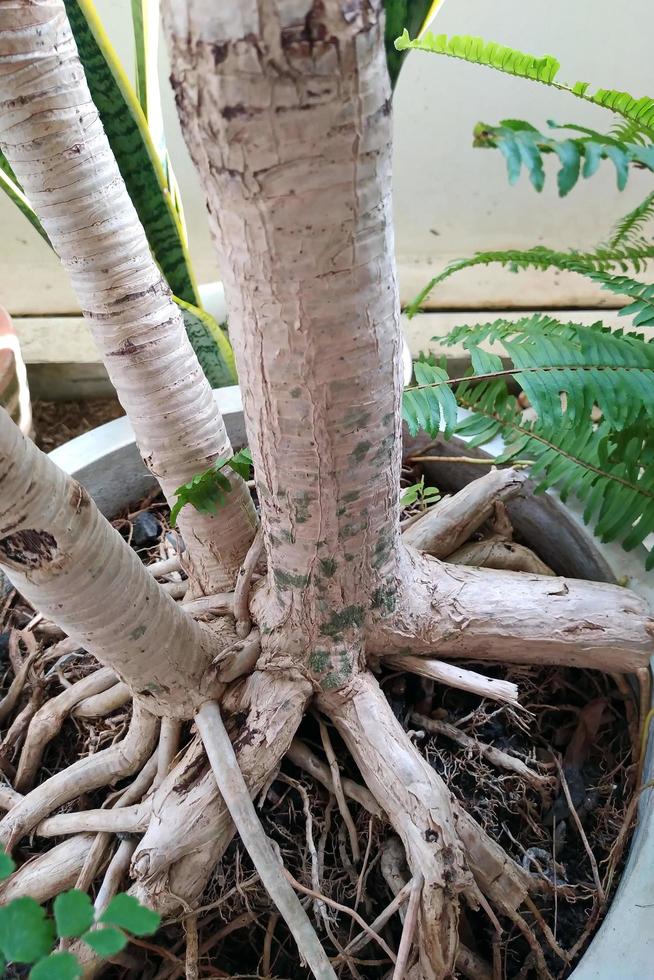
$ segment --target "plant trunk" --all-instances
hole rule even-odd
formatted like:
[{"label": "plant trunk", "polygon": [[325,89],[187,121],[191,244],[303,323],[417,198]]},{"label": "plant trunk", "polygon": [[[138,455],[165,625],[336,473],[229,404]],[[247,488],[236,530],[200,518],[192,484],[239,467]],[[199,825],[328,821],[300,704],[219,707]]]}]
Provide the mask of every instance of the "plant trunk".
[{"label": "plant trunk", "polygon": [[392,237],[390,88],[384,60],[379,4],[326,4],[246,3],[241,13],[208,17],[205,3],[168,4],[174,84],[183,130],[208,194],[210,219],[226,291],[250,445],[254,459],[269,572],[267,585],[255,598],[255,617],[267,632],[266,656],[293,660],[323,692],[344,687],[363,665],[363,631],[372,617],[391,608],[400,575],[399,488],[401,434],[401,340]]},{"label": "plant trunk", "polygon": [[[89,91],[62,0],[50,0],[37,4],[24,0],[0,4],[0,145],[49,236],[65,268],[121,402],[132,423],[143,459],[160,483],[169,503],[174,503],[176,488],[232,452],[224,424],[186,333],[182,316],[150,253],[148,243],[117,166]],[[218,517],[184,508],[179,522],[190,558],[190,570],[198,592],[210,592],[230,588],[255,531],[256,521],[248,489],[240,478],[227,471],[233,489]]]}]

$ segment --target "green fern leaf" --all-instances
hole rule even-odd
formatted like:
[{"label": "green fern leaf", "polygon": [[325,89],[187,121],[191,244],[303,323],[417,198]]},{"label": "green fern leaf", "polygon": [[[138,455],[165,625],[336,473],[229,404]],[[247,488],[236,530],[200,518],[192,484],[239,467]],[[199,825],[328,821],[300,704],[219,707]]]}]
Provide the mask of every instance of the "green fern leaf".
[{"label": "green fern leaf", "polygon": [[[638,271],[644,268],[647,260],[654,257],[654,243],[645,243],[638,245],[622,244],[616,247],[603,246],[590,253],[562,252],[539,246],[526,250],[511,250],[480,252],[469,258],[453,261],[438,275],[431,280],[405,310],[409,319],[417,313],[433,289],[456,273],[468,268],[498,264],[514,271],[531,268],[543,271],[552,268],[584,275],[616,293],[620,293],[619,285],[629,286],[633,281],[624,276],[604,276],[608,270],[617,268],[623,271],[633,268]],[[626,287],[622,292],[631,295]]]},{"label": "green fern leaf", "polygon": [[636,99],[628,93],[609,89],[601,89],[591,92],[589,84],[584,82],[569,84],[559,81],[557,77],[560,67],[559,61],[551,55],[539,57],[493,42],[488,42],[479,37],[436,35],[429,32],[413,40],[405,29],[402,36],[397,38],[395,45],[398,51],[413,49],[431,52],[488,67],[517,77],[542,83],[608,109],[621,116],[637,127],[637,132],[654,140],[654,101],[648,97]]},{"label": "green fern leaf", "polygon": [[647,244],[641,234],[647,222],[654,218],[654,192],[650,192],[647,197],[621,219],[617,223],[613,229],[608,242],[608,247],[614,249],[626,245],[642,247]]}]

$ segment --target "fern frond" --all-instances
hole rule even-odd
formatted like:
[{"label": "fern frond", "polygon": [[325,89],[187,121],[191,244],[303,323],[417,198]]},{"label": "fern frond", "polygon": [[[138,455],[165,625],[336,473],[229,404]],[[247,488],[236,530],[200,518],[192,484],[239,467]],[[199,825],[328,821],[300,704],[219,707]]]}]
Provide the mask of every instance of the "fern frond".
[{"label": "fern frond", "polygon": [[[409,319],[417,313],[433,289],[456,273],[468,268],[498,264],[513,271],[531,268],[542,271],[552,268],[580,274],[597,280],[596,274],[617,268],[626,273],[632,268],[637,272],[642,271],[648,259],[654,258],[654,243],[643,243],[636,245],[624,244],[617,247],[606,246],[589,253],[557,251],[541,246],[525,250],[507,250],[480,252],[468,258],[453,261],[438,275],[432,278],[405,311]],[[604,287],[610,289],[610,285]]]},{"label": "fern frond", "polygon": [[608,109],[636,125],[640,133],[654,140],[654,100],[646,96],[638,99],[625,92],[601,88],[591,93],[589,83],[577,82],[570,84],[559,81],[557,77],[560,67],[559,61],[551,55],[539,57],[493,42],[488,42],[478,37],[437,35],[426,33],[420,37],[412,40],[407,30],[394,42],[398,51],[414,49],[432,52],[490,68],[521,78],[538,82],[569,93],[584,100]]},{"label": "fern frond", "polygon": [[524,120],[502,120],[498,127],[480,123],[475,127],[473,144],[478,147],[499,149],[506,160],[509,184],[517,183],[524,165],[534,189],[540,192],[545,184],[545,172],[542,158],[543,154],[556,154],[562,166],[557,175],[559,194],[562,198],[575,186],[580,175],[587,179],[597,172],[602,160],[611,160],[615,168],[618,189],[623,190],[626,186],[631,165],[654,171],[654,157],[643,156],[643,147],[638,144],[623,143],[613,138],[584,127],[572,125],[559,126],[550,121],[551,128],[572,130],[582,135],[561,140],[547,136]]},{"label": "fern frond", "polygon": [[644,227],[654,216],[654,192],[651,192],[648,196],[626,215],[615,224],[608,242],[608,248],[615,248],[626,245],[634,247],[642,247],[646,242],[641,233]]},{"label": "fern frond", "polygon": [[404,390],[403,400],[403,416],[412,435],[421,430],[433,433],[444,432],[447,438],[453,433],[457,420],[457,406],[456,399],[449,386],[449,380],[444,369],[431,363],[427,360],[415,361],[414,368],[417,385]]},{"label": "fern frond", "polygon": [[[559,321],[543,314],[533,314],[514,321],[499,319],[489,323],[455,328],[443,339],[446,344],[462,343],[472,354],[473,375],[470,382],[480,376],[489,379],[511,374],[526,393],[542,424],[587,427],[593,406],[597,405],[606,421],[617,430],[633,424],[643,411],[654,422],[654,346],[637,337],[608,329],[600,322],[590,325]],[[491,345],[500,343],[511,363],[509,370],[504,370],[500,358],[481,349],[481,344]],[[567,396],[562,404],[561,393]]]},{"label": "fern frond", "polygon": [[[475,413],[459,425],[456,431],[480,445],[501,434],[506,442],[506,451],[496,462],[508,462],[517,457],[527,457],[533,461],[531,472],[539,481],[535,492],[541,492],[550,487],[557,487],[564,502],[571,492],[584,504],[583,521],[592,525],[601,541],[620,540],[627,551],[641,545],[654,528],[654,444],[650,420],[640,419],[628,430],[616,434],[606,422],[596,428],[590,426],[567,428],[544,425],[540,420],[530,423],[523,422],[512,403],[493,404],[483,392],[470,387],[459,394],[459,404]],[[647,553],[646,568],[654,568],[654,549]]]}]

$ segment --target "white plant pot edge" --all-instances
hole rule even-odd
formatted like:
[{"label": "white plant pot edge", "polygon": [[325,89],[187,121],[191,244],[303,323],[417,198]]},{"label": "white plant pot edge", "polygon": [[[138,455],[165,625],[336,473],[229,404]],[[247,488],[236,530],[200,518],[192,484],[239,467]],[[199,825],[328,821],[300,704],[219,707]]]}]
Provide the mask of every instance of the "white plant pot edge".
[{"label": "white plant pot edge", "polygon": [[[642,793],[638,822],[623,876],[606,918],[572,976],[573,980],[641,980],[653,974],[654,948],[654,788]],[[63,469],[85,485],[105,514],[112,515],[127,503],[147,494],[153,483],[139,456],[131,426],[126,418],[120,418],[82,435],[53,451],[49,456]],[[580,507],[569,501],[564,508],[601,554],[617,579],[628,578],[630,587],[647,599],[654,610],[654,582],[645,573],[641,556],[637,552],[625,553],[618,544],[601,544],[583,524]],[[215,396],[234,445],[244,445],[245,433],[239,387],[217,389]],[[654,761],[653,740],[650,736],[644,775],[645,783],[654,779]],[[504,447],[498,438],[485,446],[484,451],[493,456],[499,455]]]}]

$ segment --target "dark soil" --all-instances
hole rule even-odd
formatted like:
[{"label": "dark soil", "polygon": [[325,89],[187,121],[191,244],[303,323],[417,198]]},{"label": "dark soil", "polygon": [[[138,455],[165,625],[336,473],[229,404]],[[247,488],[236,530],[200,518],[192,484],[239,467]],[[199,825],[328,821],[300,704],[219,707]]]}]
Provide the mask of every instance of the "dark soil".
[{"label": "dark soil", "polygon": [[45,452],[49,452],[71,439],[105,423],[124,415],[122,407],[115,396],[77,401],[65,401],[53,402],[36,400],[32,403],[33,423],[36,444]]},{"label": "dark soil", "polygon": [[[539,976],[532,946],[540,948],[554,977],[567,978],[603,915],[587,852],[563,793],[554,760],[561,759],[573,802],[598,866],[601,882],[610,897],[617,886],[629,836],[625,831],[636,778],[633,738],[638,726],[637,699],[619,690],[613,679],[596,672],[548,667],[510,667],[483,663],[478,671],[519,684],[520,707],[500,705],[447,687],[433,687],[415,676],[384,673],[379,679],[398,718],[457,797],[512,858],[540,879],[543,893],[533,897],[537,909],[522,913],[529,943],[513,921],[500,919],[503,930],[497,949],[503,979],[522,980]],[[333,798],[321,785],[286,761],[260,804],[260,814],[267,833],[278,844],[288,871],[305,886],[313,887],[306,810],[311,809],[313,843],[318,851],[320,890],[324,896],[354,909],[369,923],[394,897],[381,869],[391,832],[383,822],[350,802],[364,858],[358,867],[353,864],[346,828]],[[234,840],[208,885],[198,920],[200,950],[199,977],[300,979],[309,976],[298,964],[294,944],[264,892],[242,846]],[[38,623],[27,630],[34,612],[7,587],[1,606],[0,661],[4,669],[3,690],[14,676],[8,657],[11,631],[24,651],[37,640],[42,646],[44,657],[35,664],[35,679],[50,697],[61,691],[60,675],[72,682],[95,667],[86,655],[69,657],[53,674],[46,651],[62,634],[42,634]],[[99,722],[67,721],[58,739],[47,749],[41,774],[43,779],[83,754],[99,749],[123,735],[130,717],[125,707]],[[113,523],[146,562],[171,555],[180,544],[167,525],[167,507],[159,496],[130,508]],[[184,975],[185,935],[180,921],[166,924],[147,949],[131,946],[138,968],[111,967],[109,976],[163,980]],[[542,792],[520,777],[489,764],[479,752],[462,749],[442,735],[424,734],[413,712],[452,724],[479,742],[489,744],[527,762],[533,770],[552,779]],[[309,897],[306,904],[330,955],[335,956],[360,930],[350,917],[327,907],[331,936],[327,936],[316,903]],[[338,976],[378,980],[389,977],[392,965],[379,946],[369,942],[347,966],[341,962]],[[464,943],[492,964],[494,931],[484,912],[463,910],[460,930]],[[54,440],[66,429],[80,431],[90,417],[85,405],[80,417],[52,412],[40,438]],[[319,757],[324,755],[316,720],[309,715],[298,735]],[[361,783],[360,776],[335,732],[330,732],[344,774]],[[56,843],[36,838],[23,844],[17,855],[18,863]],[[396,914],[382,932],[387,943],[397,950],[403,925]],[[547,923],[556,943],[566,951],[577,947],[573,961],[567,964],[552,948],[537,917]],[[102,805],[105,790],[89,799],[74,801],[69,809]],[[17,755],[4,756],[0,745],[0,761],[10,782]],[[588,715],[599,710],[601,718],[598,736],[588,735]],[[156,954],[157,947],[168,952],[168,959]],[[169,954],[178,958],[177,973]],[[414,503],[404,516],[421,507]]]}]

